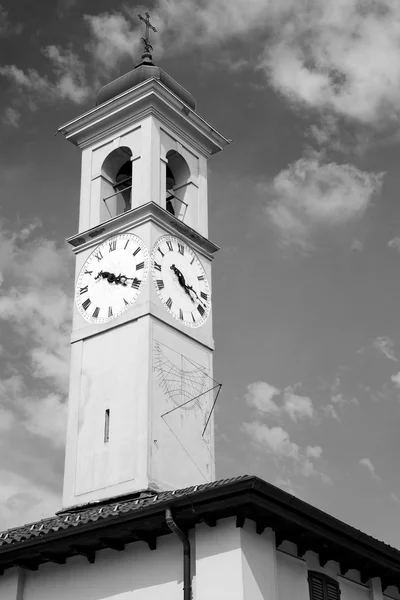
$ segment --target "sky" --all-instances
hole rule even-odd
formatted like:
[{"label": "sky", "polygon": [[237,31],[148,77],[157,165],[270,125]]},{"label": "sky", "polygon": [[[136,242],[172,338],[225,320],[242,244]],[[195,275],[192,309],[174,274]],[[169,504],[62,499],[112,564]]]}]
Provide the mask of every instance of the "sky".
[{"label": "sky", "polygon": [[253,473],[369,534],[400,549],[400,318],[400,212],[397,193],[400,186],[400,5],[397,0],[189,0],[156,0],[146,5],[98,0],[62,0],[54,1],[0,0],[0,503],[0,530],[49,516],[60,509],[69,367],[69,334],[74,280],[74,255],[64,240],[78,231],[80,151],[55,133],[59,126],[94,106],[97,89],[139,63],[142,28],[136,14],[148,10],[158,31],[153,40],[155,61],[195,96],[199,114],[234,142],[209,161],[210,238],[221,247],[213,264],[213,301],[216,380],[223,385],[216,412],[217,478]]}]

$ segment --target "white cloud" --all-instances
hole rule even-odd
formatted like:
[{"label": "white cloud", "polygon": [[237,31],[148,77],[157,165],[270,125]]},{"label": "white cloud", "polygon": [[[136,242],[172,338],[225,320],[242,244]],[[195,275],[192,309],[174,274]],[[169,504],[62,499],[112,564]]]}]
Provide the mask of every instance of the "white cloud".
[{"label": "white cloud", "polygon": [[22,24],[12,22],[10,18],[9,19],[9,14],[2,4],[0,4],[0,38],[4,37],[8,37],[14,35],[19,35],[23,30]]},{"label": "white cloud", "polygon": [[388,247],[391,248],[395,249],[399,251],[400,251],[400,237],[393,237],[388,243]]},{"label": "white cloud", "polygon": [[[256,382],[248,385],[245,398],[247,403],[261,413],[280,418],[287,416],[295,422],[301,419],[312,419],[314,416],[314,409],[312,401],[310,398],[298,395],[293,393],[293,387],[288,387],[282,392],[278,389],[265,382]],[[279,403],[274,399],[281,395],[282,397]]]},{"label": "white cloud", "polygon": [[376,474],[376,470],[374,466],[369,458],[364,458],[359,461],[360,465],[364,467],[368,470],[372,477],[374,479],[378,481],[380,480],[380,477]]},{"label": "white cloud", "polygon": [[377,174],[364,172],[349,164],[341,165],[333,163],[321,165],[316,158],[304,158],[297,161],[279,173],[264,190],[269,202],[265,209],[269,220],[279,232],[282,245],[296,245],[306,252],[312,248],[312,234],[322,229],[343,225],[362,216],[370,203],[374,194],[380,191],[383,174]]},{"label": "white cloud", "polygon": [[321,409],[323,413],[327,416],[329,416],[340,422],[340,418],[338,413],[336,409],[333,404],[327,404],[329,405],[322,406]]},{"label": "white cloud", "polygon": [[277,416],[280,414],[281,410],[274,400],[274,397],[280,394],[280,390],[272,386],[265,382],[256,382],[247,386],[247,393],[245,397],[248,404],[252,406],[261,412]]},{"label": "white cloud", "polygon": [[285,392],[284,397],[284,402],[283,409],[295,423],[299,419],[312,419],[314,415],[314,410],[312,401],[310,398],[297,395],[289,392]]},{"label": "white cloud", "polygon": [[[0,374],[0,398],[3,406],[9,410],[20,410],[21,421],[30,432],[51,437],[58,446],[63,443],[61,420],[65,419],[65,395],[68,387],[69,367],[69,339],[71,299],[65,288],[71,281],[72,259],[65,248],[59,248],[54,242],[37,237],[29,241],[29,236],[40,226],[36,222],[22,228],[18,234],[11,233],[0,222],[0,268],[4,279],[0,301],[0,321],[12,328],[13,342],[18,349],[16,363],[3,361],[3,368],[21,375],[8,377]],[[23,376],[29,364],[29,379],[25,380]],[[40,382],[35,389],[32,379]],[[18,362],[22,360],[23,370]]]},{"label": "white cloud", "polygon": [[292,100],[310,108],[331,112],[371,125],[387,124],[397,121],[399,113],[398,98],[400,91],[400,69],[397,59],[400,35],[400,5],[394,0],[378,0],[361,4],[358,0],[339,0],[333,3],[328,0],[313,0],[293,3],[285,22],[282,20],[272,43],[267,46],[262,64],[267,71],[272,85],[281,93]]},{"label": "white cloud", "polygon": [[304,452],[302,452],[300,446],[290,440],[289,433],[280,426],[270,427],[257,421],[243,423],[242,429],[252,440],[253,444],[257,447],[262,449],[279,461],[289,462],[295,472],[306,477],[314,476],[318,476],[326,483],[332,482],[327,475],[316,469],[313,461],[320,458],[322,451],[321,447],[314,447],[308,446]]},{"label": "white cloud", "polygon": [[66,50],[50,44],[41,51],[51,63],[52,77],[42,76],[34,69],[29,69],[25,72],[15,65],[7,65],[0,67],[0,75],[7,78],[13,84],[18,95],[16,101],[19,103],[26,102],[31,109],[36,109],[39,103],[52,103],[60,99],[69,100],[79,105],[86,100],[91,92],[91,89],[87,82],[84,65],[80,58],[70,50]]},{"label": "white cloud", "polygon": [[391,376],[391,380],[395,385],[396,387],[400,388],[400,372],[399,372],[396,374]]},{"label": "white cloud", "polygon": [[7,107],[9,108],[6,108],[2,117],[2,122],[6,125],[16,128],[18,128],[19,127],[21,115],[19,111],[12,107]]},{"label": "white cloud", "polygon": [[393,361],[397,362],[397,359],[394,353],[394,342],[389,337],[385,336],[377,337],[373,342],[373,347],[377,350],[387,358]]},{"label": "white cloud", "polygon": [[9,470],[0,468],[0,496],[2,500],[2,509],[0,515],[0,531],[19,526],[23,524],[33,522],[51,516],[55,511],[60,510],[61,506],[60,495],[35,482],[34,477],[30,478],[11,472]]},{"label": "white cloud", "polygon": [[350,249],[355,252],[362,252],[364,246],[363,244],[360,240],[354,239],[351,245]]}]

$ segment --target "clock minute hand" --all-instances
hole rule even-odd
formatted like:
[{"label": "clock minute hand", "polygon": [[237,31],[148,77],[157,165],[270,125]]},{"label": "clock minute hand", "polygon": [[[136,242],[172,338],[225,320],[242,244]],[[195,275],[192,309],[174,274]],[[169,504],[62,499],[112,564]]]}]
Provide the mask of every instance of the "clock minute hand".
[{"label": "clock minute hand", "polygon": [[205,305],[198,295],[196,291],[194,290],[192,286],[188,285],[186,285],[186,289],[194,293],[199,302],[204,306],[206,306]]}]

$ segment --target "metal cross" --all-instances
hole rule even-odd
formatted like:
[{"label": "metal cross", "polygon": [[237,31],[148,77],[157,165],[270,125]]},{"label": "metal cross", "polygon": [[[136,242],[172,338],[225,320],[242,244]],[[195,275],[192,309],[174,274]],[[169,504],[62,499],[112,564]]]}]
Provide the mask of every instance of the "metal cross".
[{"label": "metal cross", "polygon": [[138,14],[139,19],[144,22],[146,26],[146,30],[145,37],[141,38],[142,41],[144,45],[145,51],[145,53],[149,53],[153,49],[151,44],[150,41],[150,28],[153,32],[157,33],[157,29],[151,24],[150,19],[150,15],[147,11],[145,14],[146,19],[140,14]]}]

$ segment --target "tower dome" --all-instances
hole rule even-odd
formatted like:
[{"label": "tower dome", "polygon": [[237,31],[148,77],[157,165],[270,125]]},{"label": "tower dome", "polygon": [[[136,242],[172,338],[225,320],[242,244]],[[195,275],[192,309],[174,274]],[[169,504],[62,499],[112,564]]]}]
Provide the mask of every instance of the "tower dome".
[{"label": "tower dome", "polygon": [[99,91],[97,95],[96,105],[102,104],[150,79],[157,79],[194,111],[196,108],[196,103],[194,97],[174,79],[163,70],[157,66],[150,60],[145,60],[137,66],[131,71],[104,85]]}]

